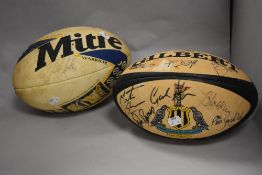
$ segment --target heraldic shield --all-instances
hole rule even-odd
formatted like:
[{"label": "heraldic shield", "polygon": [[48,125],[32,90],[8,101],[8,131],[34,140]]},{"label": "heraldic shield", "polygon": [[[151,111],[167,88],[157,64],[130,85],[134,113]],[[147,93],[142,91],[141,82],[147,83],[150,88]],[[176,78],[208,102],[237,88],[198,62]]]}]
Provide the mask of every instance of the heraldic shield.
[{"label": "heraldic shield", "polygon": [[173,98],[174,104],[175,105],[170,106],[164,105],[156,111],[156,113],[154,117],[151,122],[150,121],[152,127],[153,125],[157,129],[168,134],[185,134],[189,135],[193,134],[197,134],[203,131],[204,130],[208,130],[208,126],[204,119],[204,118],[201,112],[197,108],[193,106],[189,107],[183,105],[182,102],[185,98],[187,96],[195,96],[194,94],[190,93],[186,93],[184,92],[191,88],[186,86],[185,87],[185,83],[180,84],[178,80],[178,83],[175,83],[174,94]]},{"label": "heraldic shield", "polygon": [[191,111],[190,109],[184,106],[171,106],[169,107],[168,107],[166,112],[168,123],[171,127],[179,130],[188,127],[190,123],[190,116],[189,116]]}]

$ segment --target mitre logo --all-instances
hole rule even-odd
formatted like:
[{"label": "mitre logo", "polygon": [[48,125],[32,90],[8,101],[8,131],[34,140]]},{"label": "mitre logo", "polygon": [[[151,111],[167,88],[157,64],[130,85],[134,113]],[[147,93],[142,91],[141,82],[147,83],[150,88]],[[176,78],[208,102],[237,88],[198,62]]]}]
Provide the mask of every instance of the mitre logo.
[{"label": "mitre logo", "polygon": [[[74,54],[74,50],[78,51],[79,52],[83,52],[89,49],[92,50],[100,48],[105,48],[109,45],[114,48],[120,50],[121,50],[122,46],[122,45],[121,41],[114,37],[110,37],[106,38],[103,36],[94,36],[91,34],[89,34],[85,36],[81,36],[81,34],[80,33],[76,33],[74,34],[75,38],[73,40],[71,35],[68,35],[60,38],[56,44],[51,43],[52,40],[50,39],[39,47],[38,48],[39,52],[36,66],[35,71],[37,71],[41,69],[46,66],[46,59],[50,59],[53,63],[57,58],[59,53],[63,53],[60,55],[62,59],[63,58],[71,55]],[[62,49],[62,52],[59,51]],[[75,47],[75,49],[72,48]]]}]

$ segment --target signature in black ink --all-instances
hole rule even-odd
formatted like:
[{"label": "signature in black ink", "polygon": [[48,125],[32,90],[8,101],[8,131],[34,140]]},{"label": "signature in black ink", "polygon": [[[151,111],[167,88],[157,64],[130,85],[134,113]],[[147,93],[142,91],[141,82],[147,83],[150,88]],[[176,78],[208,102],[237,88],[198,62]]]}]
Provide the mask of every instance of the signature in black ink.
[{"label": "signature in black ink", "polygon": [[243,117],[243,113],[241,112],[242,113],[236,112],[233,117],[226,117],[224,120],[224,127],[223,128],[232,126],[233,125],[237,122],[241,120]]},{"label": "signature in black ink", "polygon": [[[167,68],[171,67],[176,68],[183,66],[181,67],[188,67],[190,68],[198,62],[198,60],[190,60],[183,59],[179,60],[171,60],[167,62],[161,63],[161,67],[165,67]],[[144,63],[136,64],[129,68],[130,69],[144,68],[148,68],[156,66],[158,66],[154,63],[150,63],[146,62]]]},{"label": "signature in black ink", "polygon": [[150,63],[141,63],[143,64],[138,64],[135,66],[129,67],[129,69],[133,69],[142,68],[148,68],[156,66],[154,63],[148,64]]},{"label": "signature in black ink", "polygon": [[130,113],[130,115],[132,118],[137,124],[139,126],[143,128],[143,124],[147,124],[149,123],[149,119],[152,114],[155,114],[155,110],[153,106],[151,106],[151,108],[146,112],[145,113],[143,109],[141,109],[135,110]]},{"label": "signature in black ink", "polygon": [[145,113],[143,109],[141,109],[139,110],[139,114],[145,123],[149,123],[149,117],[156,112],[155,111],[155,110],[153,106],[151,106],[151,108]]},{"label": "signature in black ink", "polygon": [[223,120],[221,116],[216,116],[214,117],[212,122],[212,126],[215,125],[219,125],[223,124],[223,128],[221,129],[227,128],[225,127],[230,127],[236,123],[236,122],[240,121],[243,117],[243,113],[235,112],[234,116],[232,117],[225,117]]},{"label": "signature in black ink", "polygon": [[120,94],[120,99],[119,104],[120,104],[124,103],[125,109],[128,115],[133,112],[135,111],[131,110],[137,107],[145,102],[145,100],[138,102],[135,103],[134,100],[136,98],[133,93],[134,93],[134,91],[144,86],[145,85],[133,85],[130,89],[126,90],[125,89],[121,95]]},{"label": "signature in black ink", "polygon": [[157,104],[158,106],[160,101],[165,99],[166,98],[173,98],[169,95],[170,89],[171,88],[167,88],[163,94],[159,94],[158,91],[159,88],[158,87],[154,87],[151,92],[150,97],[150,102],[153,104]]},{"label": "signature in black ink", "polygon": [[190,68],[197,63],[198,60],[181,60],[180,64],[183,66],[188,66]]},{"label": "signature in black ink", "polygon": [[183,59],[179,61],[177,60],[172,60],[171,62],[171,60],[167,62],[163,63],[163,65],[161,66],[166,67],[170,67],[179,68],[181,66],[188,67],[190,68],[197,63],[198,60],[189,60]]},{"label": "signature in black ink", "polygon": [[208,106],[218,108],[216,109],[221,110],[225,112],[225,116],[228,117],[230,116],[231,112],[228,106],[224,100],[222,100],[218,99],[218,95],[212,91],[209,91],[206,95],[205,99],[203,99],[202,103],[204,106]]}]

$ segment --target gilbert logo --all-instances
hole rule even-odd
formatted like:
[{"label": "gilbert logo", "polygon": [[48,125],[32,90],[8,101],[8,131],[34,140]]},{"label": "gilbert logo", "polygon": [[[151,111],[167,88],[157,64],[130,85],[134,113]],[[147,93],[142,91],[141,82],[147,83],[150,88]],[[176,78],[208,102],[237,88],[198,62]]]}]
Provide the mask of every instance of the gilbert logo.
[{"label": "gilbert logo", "polygon": [[52,46],[50,42],[48,42],[38,48],[39,50],[37,65],[35,69],[36,72],[46,66],[46,60],[47,54],[53,63],[56,59],[60,50],[62,49],[61,59],[62,58],[72,55],[73,54],[74,54],[72,47],[76,47],[74,48],[79,52],[83,52],[89,49],[91,50],[99,48],[106,48],[106,44],[107,46],[108,44],[112,47],[119,50],[121,49],[122,43],[117,38],[113,37],[106,38],[103,36],[94,36],[91,34],[82,37],[80,33],[76,33],[73,35],[77,38],[73,39],[72,39],[70,35],[65,36],[59,39],[59,40],[55,46]]}]

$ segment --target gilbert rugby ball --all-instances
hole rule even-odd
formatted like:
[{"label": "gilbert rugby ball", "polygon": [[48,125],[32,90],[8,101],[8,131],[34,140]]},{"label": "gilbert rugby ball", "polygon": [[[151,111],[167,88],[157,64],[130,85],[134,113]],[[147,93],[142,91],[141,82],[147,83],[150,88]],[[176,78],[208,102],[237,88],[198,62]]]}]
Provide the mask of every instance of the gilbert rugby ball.
[{"label": "gilbert rugby ball", "polygon": [[177,50],[158,53],[147,57],[135,63],[124,71],[121,77],[118,79],[113,91],[115,102],[125,116],[138,126],[152,133],[166,137],[180,139],[191,139],[204,138],[219,134],[236,126],[248,118],[248,117],[254,110],[257,104],[258,98],[257,90],[248,76],[240,69],[226,60],[207,53],[192,51]]},{"label": "gilbert rugby ball", "polygon": [[72,27],[55,31],[42,37],[31,45],[22,55],[19,59],[15,67],[13,74],[13,86],[16,93],[24,102],[33,107],[42,110],[50,112],[60,112],[79,111],[94,106],[106,98],[111,94],[113,84],[125,68],[130,63],[130,54],[128,48],[124,42],[115,35],[109,32],[99,28],[87,27]]}]

